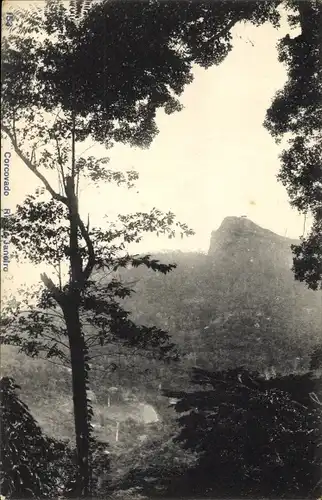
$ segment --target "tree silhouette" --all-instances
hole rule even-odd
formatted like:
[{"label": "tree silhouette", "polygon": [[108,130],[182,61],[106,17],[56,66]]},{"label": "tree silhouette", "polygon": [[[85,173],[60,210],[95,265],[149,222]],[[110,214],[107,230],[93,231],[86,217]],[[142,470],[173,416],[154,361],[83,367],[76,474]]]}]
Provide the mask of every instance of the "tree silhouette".
[{"label": "tree silhouette", "polygon": [[309,0],[303,1],[292,0],[286,4],[290,9],[289,20],[293,26],[299,26],[302,32],[292,39],[288,34],[279,42],[279,60],[287,66],[288,79],[284,87],[276,95],[267,113],[265,124],[277,141],[286,138],[288,145],[281,154],[281,168],[278,179],[286,186],[292,205],[304,214],[311,214],[313,218],[313,223],[308,236],[303,235],[301,245],[293,245],[294,261],[294,271],[296,279],[305,282],[309,288],[316,290],[322,287],[322,190],[321,185],[322,171],[321,167],[322,151],[321,133],[322,115],[321,31],[322,11],[322,3]]},{"label": "tree silhouette", "polygon": [[[322,189],[321,185],[322,173],[321,163],[322,157],[322,143],[321,139],[322,115],[321,31],[322,13],[321,2],[292,0],[286,3],[291,10],[289,17],[290,24],[300,26],[301,33],[292,39],[288,34],[279,43],[279,60],[286,65],[288,72],[288,79],[284,87],[276,95],[267,113],[265,125],[278,142],[284,137],[288,138],[288,146],[281,155],[281,169],[278,178],[286,187],[292,205],[306,216],[311,214],[313,222],[308,234],[303,234],[300,245],[292,245],[293,255],[293,267],[295,278],[305,283],[312,290],[322,289]],[[322,345],[312,355],[311,369],[315,369],[322,365]]]}]

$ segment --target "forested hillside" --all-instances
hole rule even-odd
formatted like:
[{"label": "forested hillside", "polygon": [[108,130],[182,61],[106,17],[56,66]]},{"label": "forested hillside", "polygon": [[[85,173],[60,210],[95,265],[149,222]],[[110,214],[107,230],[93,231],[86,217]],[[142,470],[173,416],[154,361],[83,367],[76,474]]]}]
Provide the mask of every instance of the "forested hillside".
[{"label": "forested hillside", "polygon": [[309,290],[302,284],[296,281],[291,270],[292,262],[291,244],[295,241],[277,235],[254,224],[246,218],[227,217],[218,230],[212,233],[208,254],[194,253],[163,253],[154,257],[166,262],[176,262],[177,268],[166,276],[139,268],[123,272],[123,278],[135,283],[136,293],[125,302],[136,320],[168,329],[183,351],[193,359],[193,363],[213,369],[224,369],[241,364],[257,371],[272,367],[278,371],[285,372],[307,368],[309,354],[319,339],[322,326],[321,310],[321,294]]}]

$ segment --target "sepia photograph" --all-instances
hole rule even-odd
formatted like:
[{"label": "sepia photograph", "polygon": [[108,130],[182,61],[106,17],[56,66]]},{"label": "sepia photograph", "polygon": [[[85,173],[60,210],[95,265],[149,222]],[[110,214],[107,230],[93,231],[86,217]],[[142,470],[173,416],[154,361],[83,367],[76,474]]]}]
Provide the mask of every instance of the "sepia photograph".
[{"label": "sepia photograph", "polygon": [[0,401],[0,500],[227,500],[322,500],[322,0],[2,0],[1,79],[1,264]]}]

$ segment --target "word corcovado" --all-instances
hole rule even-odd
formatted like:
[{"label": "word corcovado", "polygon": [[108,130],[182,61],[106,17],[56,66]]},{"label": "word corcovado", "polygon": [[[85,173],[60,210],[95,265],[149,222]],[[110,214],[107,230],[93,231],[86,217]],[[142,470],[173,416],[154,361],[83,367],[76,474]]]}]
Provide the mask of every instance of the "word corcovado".
[{"label": "word corcovado", "polygon": [[4,154],[3,167],[3,192],[4,196],[9,196],[10,192],[10,171],[11,153],[9,152],[5,152]]}]

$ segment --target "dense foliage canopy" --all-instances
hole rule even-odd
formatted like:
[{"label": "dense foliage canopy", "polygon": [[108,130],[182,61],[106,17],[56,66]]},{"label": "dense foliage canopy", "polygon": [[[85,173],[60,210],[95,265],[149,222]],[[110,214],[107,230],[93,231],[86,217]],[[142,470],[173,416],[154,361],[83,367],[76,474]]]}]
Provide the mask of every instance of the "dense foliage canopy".
[{"label": "dense foliage canopy", "polygon": [[242,368],[220,372],[207,372],[201,369],[195,370],[193,382],[201,386],[199,390],[188,392],[177,392],[167,393],[168,396],[177,398],[175,405],[181,430],[177,439],[185,448],[198,453],[200,458],[197,465],[184,480],[187,490],[204,494],[207,490],[217,497],[224,495],[240,496],[245,495],[254,497],[275,495],[280,498],[317,498],[321,491],[320,473],[322,464],[321,445],[321,379],[313,379],[312,374],[296,375],[279,378],[263,379],[256,373],[248,372]]},{"label": "dense foliage canopy", "polygon": [[[181,94],[186,84],[192,81],[192,64],[197,63],[204,67],[220,63],[232,48],[230,30],[236,23],[248,21],[258,25],[268,20],[277,25],[279,17],[276,7],[279,1],[200,2],[188,1],[183,4],[179,1],[127,1],[113,0],[95,4],[81,16],[73,17],[62,1],[48,0],[43,14],[40,10],[16,20],[8,36],[3,57],[3,99],[5,106],[5,126],[11,128],[29,109],[30,117],[35,115],[37,109],[55,110],[60,109],[77,117],[76,137],[79,141],[90,135],[96,139],[110,144],[115,141],[144,146],[149,144],[157,132],[155,121],[156,110],[163,107],[167,114],[182,108],[176,97]],[[60,134],[67,134],[66,124],[59,129]]]}]

